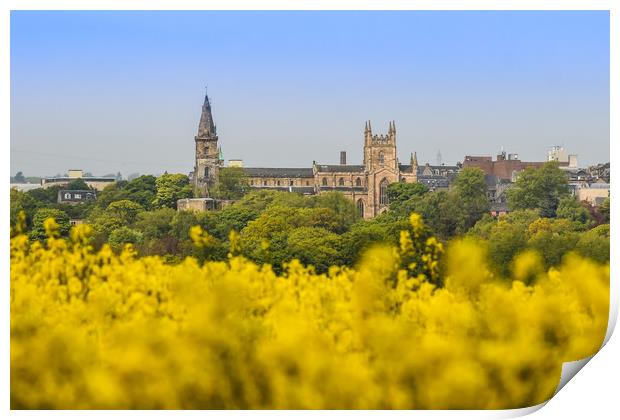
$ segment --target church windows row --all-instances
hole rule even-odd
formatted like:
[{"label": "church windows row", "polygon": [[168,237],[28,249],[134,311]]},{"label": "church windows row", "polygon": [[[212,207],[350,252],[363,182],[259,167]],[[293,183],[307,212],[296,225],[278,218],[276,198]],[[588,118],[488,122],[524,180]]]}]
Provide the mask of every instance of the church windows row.
[{"label": "church windows row", "polygon": [[[358,177],[359,178],[356,178],[354,182],[356,187],[360,187],[364,184],[362,184],[362,179]],[[328,182],[328,178],[324,177],[323,177],[321,181],[321,185],[325,187],[328,186],[329,180]],[[346,184],[345,178],[341,177],[338,180],[338,186],[345,186]]]}]

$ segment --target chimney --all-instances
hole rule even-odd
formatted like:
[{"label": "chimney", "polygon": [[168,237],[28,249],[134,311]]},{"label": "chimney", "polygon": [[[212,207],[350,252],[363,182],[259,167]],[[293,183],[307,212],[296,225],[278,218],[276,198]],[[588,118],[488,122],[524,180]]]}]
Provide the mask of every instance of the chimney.
[{"label": "chimney", "polygon": [[342,165],[346,165],[346,151],[341,151],[340,154],[340,164]]}]

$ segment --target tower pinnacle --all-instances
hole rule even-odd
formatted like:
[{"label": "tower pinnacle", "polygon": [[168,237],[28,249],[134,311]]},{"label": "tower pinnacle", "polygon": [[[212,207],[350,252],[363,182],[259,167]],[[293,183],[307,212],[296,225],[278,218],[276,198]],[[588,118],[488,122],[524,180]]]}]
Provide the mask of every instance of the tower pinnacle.
[{"label": "tower pinnacle", "polygon": [[199,125],[197,137],[205,138],[212,137],[216,135],[216,130],[212,115],[211,107],[208,95],[205,90],[205,97],[202,109]]}]

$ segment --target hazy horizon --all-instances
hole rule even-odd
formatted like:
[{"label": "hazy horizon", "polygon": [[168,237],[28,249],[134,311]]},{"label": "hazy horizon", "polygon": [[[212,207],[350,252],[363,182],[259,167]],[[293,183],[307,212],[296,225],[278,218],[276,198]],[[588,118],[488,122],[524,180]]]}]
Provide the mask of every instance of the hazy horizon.
[{"label": "hazy horizon", "polygon": [[386,133],[389,120],[396,120],[398,155],[404,164],[415,150],[420,164],[435,164],[439,150],[446,165],[453,165],[468,155],[496,155],[501,148],[528,161],[543,161],[550,146],[559,145],[578,157],[580,167],[609,161],[609,13],[605,11],[416,11],[230,12],[208,11],[12,11],[11,16],[11,175],[20,170],[27,176],[50,176],[76,167],[97,175],[120,172],[125,176],[135,173],[191,172],[194,162],[194,142],[206,84],[225,160],[243,159],[245,166],[286,167],[310,167],[313,161],[338,164],[340,150],[347,151],[348,164],[361,163],[364,122],[371,119],[374,133]]}]

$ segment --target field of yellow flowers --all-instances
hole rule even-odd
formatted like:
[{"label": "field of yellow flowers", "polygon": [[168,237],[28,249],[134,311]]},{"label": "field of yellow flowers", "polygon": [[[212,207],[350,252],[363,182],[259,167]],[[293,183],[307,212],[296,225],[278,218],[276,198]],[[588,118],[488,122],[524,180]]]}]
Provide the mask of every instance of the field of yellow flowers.
[{"label": "field of yellow flowers", "polygon": [[[558,383],[562,362],[579,359],[594,353],[601,346],[608,320],[609,268],[572,255],[560,266],[545,272],[538,256],[531,252],[522,253],[513,264],[514,279],[496,279],[488,268],[483,248],[465,239],[451,243],[446,250],[433,237],[423,239],[421,218],[412,214],[410,231],[401,233],[400,248],[380,247],[370,250],[355,269],[334,267],[323,276],[293,260],[281,275],[236,255],[234,243],[228,261],[199,263],[191,257],[176,265],[165,264],[160,257],[137,258],[129,246],[117,256],[106,245],[97,253],[88,246],[89,226],[74,227],[69,239],[59,239],[53,219],[46,220],[47,241],[31,243],[19,230],[12,233],[10,254],[11,366],[11,408],[95,409],[118,408],[258,409],[267,408],[318,409],[322,408],[417,409],[512,408],[535,405],[551,397]],[[209,240],[208,234],[195,227],[190,234],[198,245]]]}]

